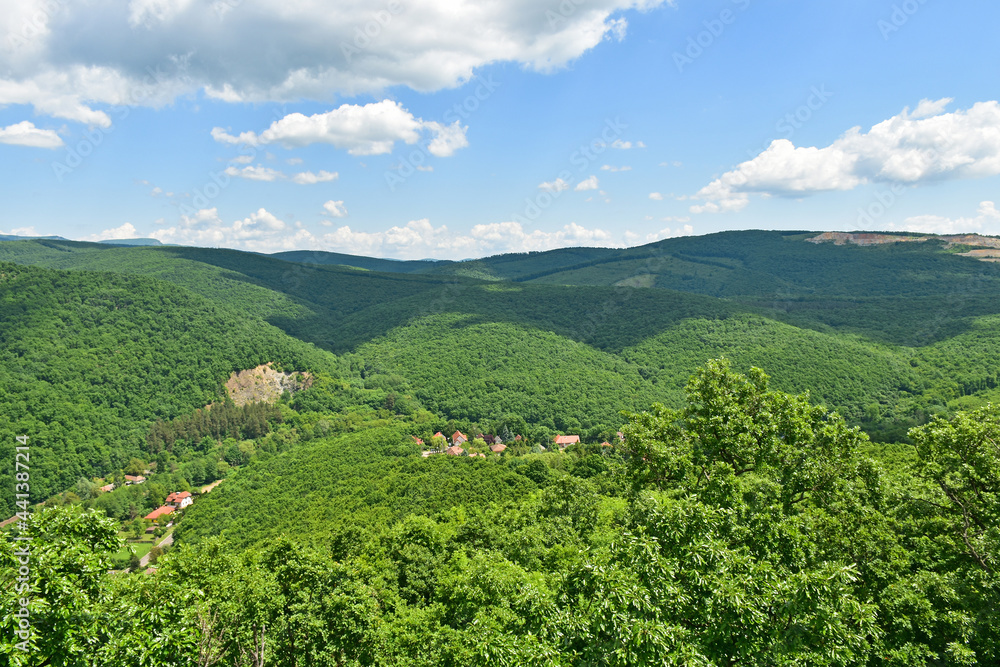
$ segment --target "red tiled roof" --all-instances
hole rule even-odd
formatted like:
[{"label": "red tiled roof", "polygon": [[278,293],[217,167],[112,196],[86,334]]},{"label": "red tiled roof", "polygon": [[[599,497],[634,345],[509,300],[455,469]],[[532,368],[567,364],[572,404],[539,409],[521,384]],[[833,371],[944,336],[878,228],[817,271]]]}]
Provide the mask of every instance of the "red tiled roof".
[{"label": "red tiled roof", "polygon": [[149,520],[154,520],[162,516],[170,514],[174,512],[174,508],[164,505],[154,510],[144,517],[144,519]]},{"label": "red tiled roof", "polygon": [[449,455],[457,456],[461,455],[465,453],[464,449],[456,445],[448,448],[444,452]]},{"label": "red tiled roof", "polygon": [[411,436],[415,443],[419,445],[424,445],[424,441],[421,439],[415,436]]},{"label": "red tiled roof", "polygon": [[167,496],[164,503],[180,502],[179,501],[189,497],[191,497],[191,493],[186,491],[184,492],[174,492]]},{"label": "red tiled roof", "polygon": [[444,435],[439,431],[435,433],[433,437],[436,438],[441,437],[439,438],[444,438],[446,439]]},{"label": "red tiled roof", "polygon": [[556,445],[564,445],[575,444],[580,442],[580,437],[576,435],[558,435],[553,438]]},{"label": "red tiled roof", "polygon": [[500,453],[504,451],[507,447],[506,445],[502,444],[495,444],[490,447],[490,450],[495,453]]},{"label": "red tiled roof", "polygon": [[612,446],[609,442],[605,441],[601,443],[602,448],[603,447],[612,447]]}]

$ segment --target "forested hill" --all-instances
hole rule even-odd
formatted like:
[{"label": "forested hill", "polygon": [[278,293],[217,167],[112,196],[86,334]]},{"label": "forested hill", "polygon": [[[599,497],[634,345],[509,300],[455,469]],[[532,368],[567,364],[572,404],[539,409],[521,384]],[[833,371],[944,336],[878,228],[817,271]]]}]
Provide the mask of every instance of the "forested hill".
[{"label": "forested hill", "polygon": [[[366,665],[830,665],[997,664],[1000,546],[1000,410],[984,405],[1000,398],[1000,303],[995,297],[1000,267],[958,256],[930,243],[866,248],[808,244],[787,234],[745,233],[637,249],[674,248],[661,265],[633,256],[624,285],[543,284],[568,273],[500,280],[484,266],[415,274],[377,272],[227,250],[113,246],[49,240],[0,243],[0,475],[13,479],[15,435],[30,442],[30,497],[10,532],[31,544],[33,653],[14,651],[20,540],[0,538],[0,657],[14,664],[132,665],[253,664],[275,667]],[[301,390],[270,405],[229,403],[222,386],[231,373],[270,362],[280,370],[303,371]],[[192,491],[196,502],[173,513],[175,545],[147,572],[121,540],[170,529],[142,520],[176,491]],[[609,270],[601,249],[559,253],[573,271]],[[432,454],[457,430],[471,435],[458,455]],[[661,286],[696,268],[683,290]],[[553,445],[556,434],[581,437],[563,451]],[[148,471],[147,482],[128,486],[125,475]],[[205,495],[198,488],[221,478],[222,484]],[[507,449],[486,446],[499,433]]]},{"label": "forested hill", "polygon": [[[169,419],[219,399],[231,372],[271,361],[295,370],[308,368],[332,373],[337,362],[331,355],[292,338],[272,326],[170,284],[145,277],[93,272],[63,272],[0,262],[0,474],[12,475],[15,436],[30,432],[35,437],[32,491],[40,501],[85,479],[121,469],[132,456],[145,454],[145,442],[150,423],[158,418]],[[10,495],[4,495],[1,510],[8,517],[13,507]]]},{"label": "forested hill", "polygon": [[[385,273],[323,264],[301,264],[255,253],[183,247],[121,247],[51,240],[0,243],[0,259],[55,268],[144,275],[177,284],[244,318],[261,318],[295,338],[340,355],[363,382],[381,390],[413,394],[424,405],[456,419],[500,419],[523,412],[541,429],[600,431],[615,427],[620,409],[638,409],[654,401],[678,405],[684,380],[707,358],[729,356],[745,368],[755,364],[770,369],[779,388],[804,391],[884,440],[904,438],[907,427],[924,422],[928,415],[982,403],[998,394],[1000,354],[993,323],[999,311],[1000,266],[956,255],[935,241],[867,247],[807,243],[808,234],[732,232],[701,237],[673,239],[630,250],[574,249],[482,260],[509,266],[508,275],[521,278],[531,263],[540,261],[604,271],[606,257],[628,257],[631,287],[542,285],[555,274],[528,282],[477,279],[458,275]],[[673,275],[679,289],[651,288]]]}]

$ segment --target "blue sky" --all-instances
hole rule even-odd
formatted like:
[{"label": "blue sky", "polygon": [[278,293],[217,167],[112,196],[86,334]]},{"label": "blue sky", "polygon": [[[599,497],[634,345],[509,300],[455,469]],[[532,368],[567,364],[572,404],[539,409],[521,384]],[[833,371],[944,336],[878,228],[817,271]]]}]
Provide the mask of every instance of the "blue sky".
[{"label": "blue sky", "polygon": [[15,0],[0,18],[0,178],[3,184],[2,233],[56,235],[79,240],[150,236],[171,243],[271,251],[306,248],[401,258],[461,258],[574,245],[626,246],[673,236],[733,229],[890,230],[1000,234],[996,200],[1000,176],[997,5],[983,1],[945,3],[941,0],[805,2],[750,0],[590,0],[482,2],[423,0],[325,3],[317,0]]}]

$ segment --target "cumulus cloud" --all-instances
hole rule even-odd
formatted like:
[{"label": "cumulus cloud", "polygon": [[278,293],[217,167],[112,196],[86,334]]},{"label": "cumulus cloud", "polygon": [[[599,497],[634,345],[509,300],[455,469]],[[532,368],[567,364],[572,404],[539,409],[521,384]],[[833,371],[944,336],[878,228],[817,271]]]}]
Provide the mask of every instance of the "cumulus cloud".
[{"label": "cumulus cloud", "polygon": [[538,230],[526,231],[520,223],[513,221],[475,225],[468,234],[456,234],[444,226],[434,227],[428,219],[420,219],[379,232],[356,231],[347,225],[323,236],[322,241],[329,249],[341,252],[412,259],[430,257],[455,259],[499,253],[547,250],[562,247],[588,245],[612,245],[612,237],[608,232],[598,229],[588,229],[574,223],[552,232]]},{"label": "cumulus cloud", "polygon": [[659,201],[663,201],[664,197],[661,193],[657,192],[653,192],[648,195],[648,196],[650,200]]},{"label": "cumulus cloud", "polygon": [[907,231],[923,233],[950,234],[977,233],[991,235],[1000,235],[1000,212],[993,201],[982,201],[975,217],[968,217],[950,218],[933,215],[923,215],[907,218],[900,224],[889,224],[889,229],[895,231]]},{"label": "cumulus cloud", "polygon": [[[261,165],[251,165],[241,168],[234,166],[227,167],[223,172],[228,176],[258,181],[269,182],[290,179],[284,172]],[[340,175],[336,172],[321,171],[317,173],[307,171],[295,174],[290,177],[291,182],[302,185],[309,185],[336,180]]]},{"label": "cumulus cloud", "polygon": [[[693,226],[689,224],[682,224],[684,225],[673,228],[668,227],[655,232],[644,234],[628,231],[625,234],[625,238],[628,245],[632,246],[654,242],[668,238],[673,238],[692,235],[695,232]],[[674,222],[683,223],[688,222],[689,218],[663,218],[667,222]]]},{"label": "cumulus cloud", "polygon": [[288,224],[262,208],[244,218],[227,224],[220,218],[217,208],[199,209],[190,215],[182,215],[179,223],[170,227],[162,227],[151,233],[151,237],[166,243],[207,247],[226,247],[254,251],[272,252],[286,250],[321,247],[319,240],[299,223]]},{"label": "cumulus cloud", "polygon": [[0,143],[30,147],[52,149],[62,147],[64,143],[57,133],[51,130],[38,129],[34,124],[28,121],[23,121],[0,129]]},{"label": "cumulus cloud", "polygon": [[231,166],[226,168],[224,173],[230,176],[251,180],[270,182],[283,178],[284,174],[276,170],[259,165],[255,166],[252,165],[241,168]]},{"label": "cumulus cloud", "polygon": [[711,213],[741,210],[748,205],[751,195],[801,197],[825,191],[850,190],[867,183],[888,182],[912,185],[944,180],[982,177],[1000,174],[1000,105],[997,101],[979,102],[969,109],[946,113],[950,98],[935,101],[923,100],[912,113],[907,107],[898,115],[874,126],[865,134],[856,126],[826,147],[797,147],[786,139],[775,140],[764,152],[723,175],[700,190],[694,197],[706,203],[691,205],[692,213]]},{"label": "cumulus cloud", "polygon": [[396,142],[416,144],[424,132],[429,131],[433,137],[428,147],[430,153],[439,157],[448,157],[458,149],[468,145],[465,133],[467,129],[458,122],[448,125],[416,118],[396,101],[385,100],[364,105],[346,104],[328,112],[306,116],[300,113],[292,113],[272,123],[269,128],[259,134],[249,131],[234,135],[219,127],[213,128],[210,135],[219,143],[253,145],[278,144],[288,148],[303,147],[318,143],[330,144],[357,156],[386,154],[391,152]]},{"label": "cumulus cloud", "polygon": [[27,227],[14,228],[9,231],[0,230],[0,235],[25,236],[39,236],[34,226],[29,226]]},{"label": "cumulus cloud", "polygon": [[599,187],[598,179],[595,175],[591,175],[590,177],[580,182],[574,189],[576,191],[584,191],[597,190]]},{"label": "cumulus cloud", "polygon": [[647,10],[666,4],[669,0],[577,0],[576,9],[554,23],[549,6],[522,0],[486,4],[473,0],[423,0],[400,4],[339,3],[333,12],[328,4],[312,0],[290,3],[284,0],[94,0],[56,3],[45,0],[7,0],[0,22],[0,39],[8,50],[0,80],[0,104],[33,104],[36,112],[99,125],[110,121],[99,105],[168,103],[179,95],[200,92],[222,101],[245,102],[313,100],[327,102],[339,95],[377,94],[396,85],[427,92],[458,86],[472,78],[476,69],[492,63],[511,62],[543,73],[561,68],[607,39],[623,39],[627,24],[620,12],[631,9]]},{"label": "cumulus cloud", "polygon": [[[380,231],[365,231],[343,225],[325,234],[314,234],[299,223],[289,224],[277,218],[263,208],[241,220],[225,223],[215,208],[203,209],[181,217],[179,224],[159,229],[149,235],[166,243],[215,247],[227,247],[255,251],[272,252],[289,249],[313,249],[364,255],[408,259],[426,258],[457,259],[508,252],[540,251],[573,246],[614,246],[613,236],[605,230],[586,228],[574,222],[554,231],[527,230],[518,222],[502,222],[476,225],[467,233],[457,233],[444,225],[435,226],[427,219],[418,219]],[[334,217],[347,216],[343,201],[330,201],[323,204],[327,214]]]},{"label": "cumulus cloud", "polygon": [[621,150],[629,150],[635,148],[646,148],[645,144],[641,141],[638,141],[634,143],[630,141],[625,141],[618,139],[613,141],[610,148]]},{"label": "cumulus cloud", "polygon": [[340,175],[336,172],[330,172],[321,170],[317,174],[309,171],[297,173],[292,177],[292,181],[298,184],[307,185],[336,180]]},{"label": "cumulus cloud", "polygon": [[605,164],[600,169],[604,171],[609,171],[613,173],[620,172],[631,171],[632,167],[630,166],[614,166]]},{"label": "cumulus cloud", "polygon": [[347,217],[348,213],[343,200],[334,201],[332,200],[324,203],[323,206],[327,215],[338,218]]},{"label": "cumulus cloud", "polygon": [[570,185],[569,183],[561,178],[557,178],[553,181],[549,182],[544,182],[538,185],[538,188],[547,192],[560,192],[569,189]]},{"label": "cumulus cloud", "polygon": [[139,238],[137,230],[132,223],[127,222],[118,227],[104,230],[96,234],[90,235],[81,240],[88,241],[94,241],[126,239],[130,239]]}]

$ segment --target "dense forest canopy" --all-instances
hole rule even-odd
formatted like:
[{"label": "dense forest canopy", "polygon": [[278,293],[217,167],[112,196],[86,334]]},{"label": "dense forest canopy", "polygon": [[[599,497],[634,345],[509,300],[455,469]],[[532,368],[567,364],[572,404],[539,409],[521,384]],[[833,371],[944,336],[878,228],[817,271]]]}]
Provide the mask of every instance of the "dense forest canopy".
[{"label": "dense forest canopy", "polygon": [[[0,473],[12,480],[17,435],[31,443],[31,507],[4,494],[5,516],[24,510],[23,527],[9,526],[0,547],[5,625],[0,659],[16,665],[304,665],[989,664],[1000,661],[997,562],[1000,539],[1000,412],[999,266],[962,257],[938,241],[867,248],[806,243],[806,233],[741,232],[667,241],[629,250],[575,249],[455,262],[394,262],[320,254],[264,255],[198,248],[109,246],[54,240],[0,242]],[[310,385],[273,401],[234,405],[225,394],[229,374],[270,362],[283,371],[310,373]],[[31,660],[15,648],[15,537],[29,538],[33,557]],[[146,530],[176,540],[148,575],[132,551]],[[142,520],[177,492],[192,493],[195,503],[172,514],[176,526]],[[468,433],[458,456],[445,455],[439,434]],[[581,438],[563,451],[552,440],[567,433]]]},{"label": "dense forest canopy", "polygon": [[[995,449],[1000,413],[993,407],[914,430],[914,457],[888,466],[867,455],[866,435],[801,397],[773,391],[762,371],[741,375],[715,361],[697,373],[686,387],[687,404],[677,411],[662,407],[629,416],[623,445],[600,455],[579,451],[553,467],[540,458],[414,458],[405,422],[368,427],[289,448],[236,475],[228,493],[211,494],[192,507],[180,545],[160,559],[155,575],[105,574],[120,540],[113,520],[73,507],[48,508],[32,515],[25,530],[34,561],[32,659],[13,649],[13,617],[7,616],[0,646],[12,664],[113,665],[488,665],[811,664],[834,665],[993,664],[1000,656],[997,634],[1000,452]],[[2,571],[13,578],[16,542],[1,542]],[[14,609],[13,586],[4,585],[3,606]],[[233,536],[248,537],[255,548],[240,549]]]}]

